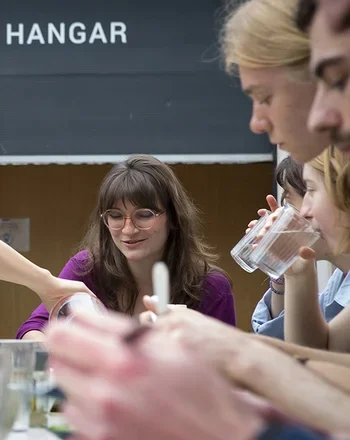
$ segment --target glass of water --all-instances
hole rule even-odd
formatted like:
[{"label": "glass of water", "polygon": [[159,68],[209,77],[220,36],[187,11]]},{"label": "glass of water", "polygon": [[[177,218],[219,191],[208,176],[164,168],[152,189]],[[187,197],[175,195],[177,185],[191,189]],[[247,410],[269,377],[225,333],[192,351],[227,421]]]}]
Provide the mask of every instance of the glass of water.
[{"label": "glass of water", "polygon": [[269,210],[265,215],[261,217],[255,225],[235,246],[230,253],[232,257],[241,268],[250,273],[256,270],[257,267],[255,262],[251,258],[252,253],[257,242],[257,236],[262,229],[263,229],[270,214]]},{"label": "glass of water", "polygon": [[102,302],[95,296],[91,294],[85,292],[81,292],[65,297],[58,302],[56,304],[50,313],[50,320],[53,320],[62,318],[71,320],[70,319],[74,318],[75,314],[80,313],[86,311],[91,313],[95,313],[102,314],[106,313],[106,309]]},{"label": "glass of water", "polygon": [[13,409],[18,404],[18,409],[12,430],[14,431],[25,431],[29,430],[31,409],[31,397],[33,374],[36,356],[35,353],[35,347],[37,346],[37,342],[26,340],[8,340],[4,339],[0,341],[0,350],[9,353],[11,361],[11,366],[9,380],[9,387],[10,405]]},{"label": "glass of water", "polygon": [[251,260],[254,265],[272,278],[278,278],[283,275],[288,268],[296,261],[299,256],[299,251],[301,247],[310,247],[320,238],[320,234],[313,229],[311,224],[308,220],[301,216],[298,210],[291,205],[287,204],[283,208],[277,218],[250,255]]},{"label": "glass of water", "polygon": [[9,386],[12,369],[12,355],[10,351],[6,350],[0,350],[0,438],[5,439],[11,430],[18,414],[20,401],[18,392],[11,390]]}]

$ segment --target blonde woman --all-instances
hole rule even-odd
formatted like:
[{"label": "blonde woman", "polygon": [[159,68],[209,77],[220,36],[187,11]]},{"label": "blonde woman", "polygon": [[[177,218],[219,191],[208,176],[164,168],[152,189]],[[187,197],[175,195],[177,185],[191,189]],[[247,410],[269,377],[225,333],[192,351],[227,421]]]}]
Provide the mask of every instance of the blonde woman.
[{"label": "blonde woman", "polygon": [[[252,316],[252,328],[256,334],[284,339],[284,329],[285,325],[284,306],[285,297],[288,293],[288,300],[292,301],[299,319],[303,316],[306,326],[312,322],[312,317],[310,311],[310,298],[318,302],[320,311],[327,322],[333,320],[350,302],[350,272],[347,273],[348,255],[331,252],[326,240],[322,239],[313,247],[316,261],[326,260],[332,263],[336,268],[329,280],[325,289],[318,294],[314,284],[315,276],[315,267],[311,267],[308,272],[310,277],[305,272],[302,293],[298,290],[290,299],[289,291],[285,291],[285,277],[283,276],[278,280],[270,279],[270,287],[265,293],[257,305]],[[293,205],[300,211],[307,187],[303,177],[303,165],[296,163],[289,155],[276,168],[276,180],[283,189],[282,199]],[[331,210],[326,212],[321,220],[321,225],[324,218],[331,220],[331,215],[340,211],[335,208],[333,203]],[[269,195],[267,199],[272,211],[276,211],[277,203],[273,196]],[[323,171],[323,160],[319,157],[313,161],[321,164]],[[346,158],[336,151],[336,156],[342,156],[339,160],[344,162]],[[255,219],[248,225],[249,229],[256,223]],[[258,214],[263,214],[267,210],[261,209]],[[338,228],[332,228],[331,234],[335,233]],[[309,171],[309,164],[306,164],[305,172]],[[310,332],[312,339],[316,333]],[[307,287],[310,286],[310,295]],[[332,193],[332,184],[330,191]]]},{"label": "blonde woman", "polygon": [[[348,158],[339,151],[330,148],[313,160],[305,164],[303,174],[307,189],[300,212],[311,221],[315,229],[319,230],[335,257],[338,266],[343,273],[341,288],[345,293],[350,284],[350,280],[347,276],[350,269],[349,234],[350,212],[350,192],[348,186]],[[313,252],[306,248],[301,251],[302,257],[285,273],[285,336],[287,341],[318,348],[350,353],[350,306],[345,307],[335,318],[328,323],[322,313],[319,304],[316,275]],[[348,206],[347,210],[338,208]]]}]

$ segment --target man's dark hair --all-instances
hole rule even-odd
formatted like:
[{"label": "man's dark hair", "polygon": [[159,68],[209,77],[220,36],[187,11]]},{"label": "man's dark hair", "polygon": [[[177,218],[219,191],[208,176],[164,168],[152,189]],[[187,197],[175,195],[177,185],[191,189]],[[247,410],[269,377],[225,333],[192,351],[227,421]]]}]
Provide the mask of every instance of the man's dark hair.
[{"label": "man's dark hair", "polygon": [[311,25],[317,9],[317,0],[299,0],[297,10],[296,9],[295,22],[297,28],[303,32],[307,31]]}]

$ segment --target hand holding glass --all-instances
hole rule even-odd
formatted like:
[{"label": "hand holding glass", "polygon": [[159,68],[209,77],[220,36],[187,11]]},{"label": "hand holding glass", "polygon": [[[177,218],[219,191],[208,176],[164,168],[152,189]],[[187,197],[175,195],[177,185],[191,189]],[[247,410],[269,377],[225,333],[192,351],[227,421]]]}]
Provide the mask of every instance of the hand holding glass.
[{"label": "hand holding glass", "polygon": [[50,320],[63,318],[68,319],[72,319],[78,313],[86,311],[91,313],[95,313],[102,314],[106,313],[106,309],[102,302],[95,296],[89,293],[81,292],[65,297],[58,302],[56,304],[53,308],[50,313]]},{"label": "hand holding glass", "polygon": [[[248,270],[233,256],[243,269],[252,272],[251,268],[258,268],[272,278],[278,278],[283,275],[288,268],[296,261],[299,256],[299,251],[301,247],[310,247],[320,238],[320,234],[313,230],[311,223],[306,219],[300,215],[298,210],[291,205],[286,204],[282,209],[272,225],[265,233],[259,242],[259,235],[266,226],[266,218],[264,223],[254,235],[255,243],[254,249],[249,254],[249,266],[250,270]],[[251,234],[255,228],[250,231]]]}]

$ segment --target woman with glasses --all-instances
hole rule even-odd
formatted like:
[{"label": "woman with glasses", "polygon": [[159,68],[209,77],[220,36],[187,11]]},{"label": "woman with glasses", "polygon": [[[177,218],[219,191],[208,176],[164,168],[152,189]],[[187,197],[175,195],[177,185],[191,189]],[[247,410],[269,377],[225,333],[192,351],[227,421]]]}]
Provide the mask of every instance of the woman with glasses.
[{"label": "woman with glasses", "polygon": [[[216,257],[199,235],[199,224],[198,213],[182,185],[168,166],[151,156],[145,155],[134,155],[125,161],[114,166],[105,178],[101,186],[96,207],[92,215],[90,225],[81,246],[81,251],[70,259],[60,274],[61,278],[82,281],[108,308],[130,315],[137,315],[146,310],[142,301],[143,296],[152,294],[152,267],[155,262],[163,260],[169,268],[171,284],[170,303],[181,304],[235,326],[235,312],[230,280],[222,270],[215,266]],[[44,340],[44,332],[49,315],[43,303],[33,313],[17,332],[17,338]]]}]

